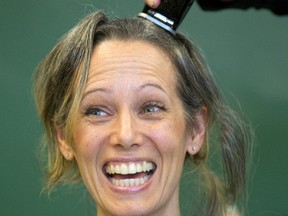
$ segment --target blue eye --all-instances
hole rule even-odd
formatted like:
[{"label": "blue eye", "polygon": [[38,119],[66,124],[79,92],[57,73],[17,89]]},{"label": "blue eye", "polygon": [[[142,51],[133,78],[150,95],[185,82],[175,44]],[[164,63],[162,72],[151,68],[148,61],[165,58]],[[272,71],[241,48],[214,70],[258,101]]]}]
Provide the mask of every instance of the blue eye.
[{"label": "blue eye", "polygon": [[151,102],[145,105],[144,106],[142,109],[141,113],[146,114],[144,113],[148,114],[151,114],[160,112],[165,110],[164,106],[161,104],[153,102]]},{"label": "blue eye", "polygon": [[144,113],[151,113],[156,112],[160,110],[160,108],[155,106],[150,106],[152,107],[147,107],[144,109]]},{"label": "blue eye", "polygon": [[97,107],[93,107],[94,106],[90,107],[87,107],[84,114],[87,116],[96,116],[103,117],[108,115],[107,112],[106,112],[101,109]]}]

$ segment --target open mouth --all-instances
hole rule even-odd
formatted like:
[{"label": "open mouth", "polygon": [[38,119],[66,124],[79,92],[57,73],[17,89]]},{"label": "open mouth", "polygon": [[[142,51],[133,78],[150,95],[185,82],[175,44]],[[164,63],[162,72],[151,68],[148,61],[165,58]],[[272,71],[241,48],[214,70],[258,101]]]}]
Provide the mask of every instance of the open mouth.
[{"label": "open mouth", "polygon": [[142,185],[149,180],[154,173],[156,169],[156,165],[155,164],[151,162],[144,161],[142,162],[135,163],[131,162],[129,163],[113,164],[109,164],[109,163],[104,166],[104,170],[105,174],[112,183],[114,185],[122,187],[129,187],[138,186]]}]

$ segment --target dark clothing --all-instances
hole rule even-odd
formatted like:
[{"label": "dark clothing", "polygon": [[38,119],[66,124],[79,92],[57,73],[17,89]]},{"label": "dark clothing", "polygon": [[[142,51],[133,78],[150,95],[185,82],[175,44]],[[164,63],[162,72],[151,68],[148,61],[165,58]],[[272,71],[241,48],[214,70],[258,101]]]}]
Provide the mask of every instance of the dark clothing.
[{"label": "dark clothing", "polygon": [[224,2],[220,0],[197,0],[200,6],[203,10],[211,10],[211,11],[215,10],[219,10],[229,8],[247,9],[252,7],[257,9],[261,9],[263,8],[271,10],[274,14],[279,15],[288,15],[288,0],[233,0]]}]

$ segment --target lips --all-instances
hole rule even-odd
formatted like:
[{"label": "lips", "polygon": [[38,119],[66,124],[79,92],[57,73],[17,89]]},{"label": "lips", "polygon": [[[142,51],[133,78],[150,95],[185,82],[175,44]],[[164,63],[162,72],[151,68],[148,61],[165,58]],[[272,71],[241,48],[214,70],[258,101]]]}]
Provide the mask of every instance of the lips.
[{"label": "lips", "polygon": [[144,162],[139,162],[119,163],[115,164],[111,163],[106,164],[104,167],[105,174],[112,184],[116,186],[125,187],[130,187],[139,186],[145,184],[151,177],[155,171],[156,169],[156,165],[152,162],[146,161],[142,161]]}]

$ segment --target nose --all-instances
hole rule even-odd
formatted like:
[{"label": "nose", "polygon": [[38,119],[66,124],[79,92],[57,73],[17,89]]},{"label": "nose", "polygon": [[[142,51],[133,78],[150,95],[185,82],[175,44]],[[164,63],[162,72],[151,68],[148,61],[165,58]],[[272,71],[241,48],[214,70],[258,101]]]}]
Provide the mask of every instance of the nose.
[{"label": "nose", "polygon": [[137,117],[132,114],[129,110],[125,110],[118,114],[115,120],[114,125],[114,132],[111,137],[111,142],[113,145],[120,146],[125,149],[128,149],[132,147],[139,146],[141,143],[142,137],[141,139],[141,134],[139,131],[139,127],[137,127]]}]

